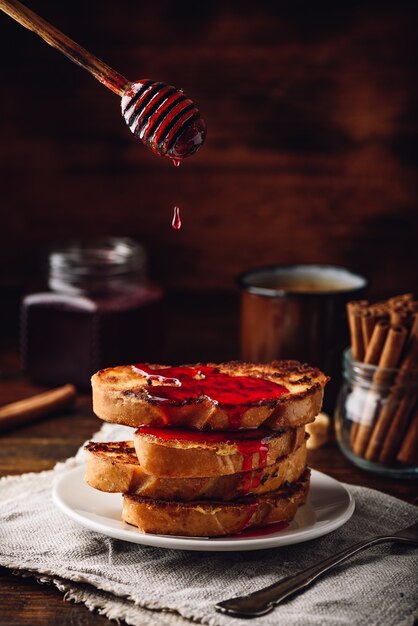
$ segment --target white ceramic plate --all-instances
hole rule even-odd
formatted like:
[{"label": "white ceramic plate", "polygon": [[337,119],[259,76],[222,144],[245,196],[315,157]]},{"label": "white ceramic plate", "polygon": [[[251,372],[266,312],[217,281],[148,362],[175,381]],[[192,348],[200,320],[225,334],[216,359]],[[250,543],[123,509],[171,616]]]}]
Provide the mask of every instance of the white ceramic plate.
[{"label": "white ceramic plate", "polygon": [[53,488],[53,500],[58,507],[74,521],[92,530],[117,539],[150,546],[174,549],[210,551],[225,551],[252,550],[276,547],[308,541],[326,534],[343,525],[352,515],[355,507],[354,500],[346,488],[334,479],[312,469],[310,490],[307,503],[300,508],[294,520],[286,529],[266,534],[265,528],[258,537],[254,528],[250,537],[234,536],[216,538],[186,537],[149,534],[142,533],[136,528],[121,521],[122,501],[121,494],[103,493],[88,486],[84,481],[85,466],[80,466],[61,476]]}]

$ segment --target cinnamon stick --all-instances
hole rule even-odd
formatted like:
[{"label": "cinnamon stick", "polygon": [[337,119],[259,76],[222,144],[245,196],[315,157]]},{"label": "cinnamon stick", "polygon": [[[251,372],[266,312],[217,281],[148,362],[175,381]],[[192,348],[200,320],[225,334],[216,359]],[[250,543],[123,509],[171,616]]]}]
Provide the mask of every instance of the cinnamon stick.
[{"label": "cinnamon stick", "polygon": [[385,302],[379,302],[373,304],[369,306],[370,313],[379,321],[384,321],[382,320],[388,321],[390,315],[389,308]]},{"label": "cinnamon stick", "polygon": [[405,353],[403,359],[401,368],[404,372],[418,368],[418,314],[416,314],[413,319],[408,340],[405,349]]},{"label": "cinnamon stick", "polygon": [[365,364],[378,365],[379,361],[381,357],[383,348],[385,344],[390,325],[388,322],[383,321],[379,321],[375,325],[371,339],[364,357]]},{"label": "cinnamon stick", "polygon": [[[347,303],[347,312],[351,341],[351,355],[354,360],[362,360],[365,350],[365,335],[362,322],[363,316],[367,316],[368,300],[359,300],[357,301],[351,301]],[[357,432],[358,424],[354,421],[351,426],[350,437],[350,441],[354,440]]]},{"label": "cinnamon stick", "polygon": [[410,397],[406,391],[403,396],[398,402],[396,410],[391,418],[386,435],[384,436],[380,453],[378,457],[378,461],[383,464],[386,464],[393,461],[395,458],[405,434],[409,419],[413,409],[413,404]]},{"label": "cinnamon stick", "polygon": [[381,389],[387,386],[391,381],[393,374],[392,370],[397,367],[407,336],[407,332],[405,328],[401,326],[390,326],[383,347],[379,360],[377,368],[373,376],[372,385],[366,400],[363,412],[352,448],[354,453],[360,456],[364,455],[369,442],[373,427],[373,423],[380,398]]},{"label": "cinnamon stick", "polygon": [[367,306],[366,301],[355,301],[347,303],[347,315],[348,317],[351,341],[352,359],[361,361],[364,356],[364,345],[361,321],[361,309],[366,306]]},{"label": "cinnamon stick", "polygon": [[391,309],[390,314],[390,320],[392,324],[402,324],[408,326],[410,325],[411,313],[408,307],[403,303]]},{"label": "cinnamon stick", "polygon": [[373,332],[375,326],[377,321],[376,317],[371,313],[370,309],[367,309],[360,315],[362,331],[363,339],[364,353],[366,354],[368,347],[370,343]]},{"label": "cinnamon stick", "polygon": [[397,460],[402,463],[408,465],[413,466],[418,464],[418,406],[416,406],[408,427],[403,439],[403,441],[397,456]]},{"label": "cinnamon stick", "polygon": [[0,408],[0,431],[12,428],[30,422],[47,415],[59,409],[69,406],[74,402],[76,395],[76,390],[73,385],[68,384],[61,387],[48,391],[33,396],[4,406]]},{"label": "cinnamon stick", "polygon": [[409,418],[411,400],[406,396],[403,388],[397,389],[396,385],[387,398],[380,412],[376,417],[374,424],[364,456],[367,460],[374,461],[387,462],[396,455],[401,441],[403,432]]},{"label": "cinnamon stick", "polygon": [[414,294],[409,292],[407,293],[401,294],[390,298],[387,300],[387,304],[389,308],[391,308],[395,307],[400,304],[415,300],[414,299]]},{"label": "cinnamon stick", "polygon": [[384,371],[386,369],[392,369],[397,367],[407,336],[407,331],[403,326],[395,325],[390,327],[388,333],[378,365],[378,368],[373,378],[373,382],[385,383],[389,381],[391,377],[391,374]]},{"label": "cinnamon stick", "polygon": [[369,304],[368,300],[357,300],[353,301],[349,301],[346,306],[351,309],[351,308],[358,309],[362,309],[366,308],[370,305]]}]

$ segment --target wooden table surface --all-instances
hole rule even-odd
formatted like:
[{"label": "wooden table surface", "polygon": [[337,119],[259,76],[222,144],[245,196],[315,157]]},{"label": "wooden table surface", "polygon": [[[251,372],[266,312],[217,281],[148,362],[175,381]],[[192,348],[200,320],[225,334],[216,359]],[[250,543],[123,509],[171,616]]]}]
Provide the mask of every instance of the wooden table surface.
[{"label": "wooden table surface", "polygon": [[[30,471],[35,472],[52,468],[56,462],[71,456],[100,427],[100,421],[92,414],[90,396],[81,394],[78,399],[75,408],[66,412],[60,412],[35,423],[1,434],[0,439],[0,475],[19,474]],[[32,578],[15,577],[9,569],[0,568],[0,624],[6,626],[49,626],[53,624],[68,625],[98,626],[111,623],[106,618],[94,613],[90,613],[84,605],[76,605],[64,601],[62,594],[53,587],[39,584]],[[322,449],[310,452],[310,466],[340,480],[377,489],[411,502],[417,502],[417,482],[385,479],[354,468],[341,454],[334,444]],[[0,385],[0,405],[29,396],[40,390],[19,375],[16,366],[16,358],[7,363],[3,363]]]}]

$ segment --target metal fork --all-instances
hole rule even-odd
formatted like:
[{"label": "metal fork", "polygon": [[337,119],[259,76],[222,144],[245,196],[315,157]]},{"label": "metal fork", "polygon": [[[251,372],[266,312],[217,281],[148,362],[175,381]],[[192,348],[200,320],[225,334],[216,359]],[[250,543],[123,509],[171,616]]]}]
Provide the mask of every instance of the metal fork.
[{"label": "metal fork", "polygon": [[375,537],[358,543],[292,576],[287,577],[269,586],[247,595],[226,600],[219,603],[215,607],[217,611],[236,617],[256,617],[269,613],[281,602],[287,597],[308,586],[322,574],[362,550],[380,543],[395,542],[418,546],[418,523],[399,531],[392,535]]}]

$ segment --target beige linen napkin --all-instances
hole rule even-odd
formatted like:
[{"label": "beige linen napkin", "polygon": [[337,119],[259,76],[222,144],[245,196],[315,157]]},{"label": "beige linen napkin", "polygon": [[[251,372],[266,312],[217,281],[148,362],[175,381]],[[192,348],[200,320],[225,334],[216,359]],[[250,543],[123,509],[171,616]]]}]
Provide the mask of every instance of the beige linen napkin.
[{"label": "beige linen napkin", "polygon": [[[54,480],[63,473],[83,462],[84,454],[81,448],[76,457],[59,464],[52,471],[4,478],[0,481],[0,564],[23,574],[35,575],[40,582],[51,581],[71,599],[114,619],[122,619],[134,626],[182,626],[193,623],[215,626],[261,625],[314,626],[340,625],[359,626],[411,626],[418,615],[417,589],[418,571],[418,550],[399,545],[379,546],[358,555],[321,578],[303,593],[289,599],[270,614],[251,621],[233,618],[216,613],[213,606],[220,600],[254,591],[314,563],[363,538],[400,529],[418,521],[418,510],[413,506],[379,492],[359,487],[349,487],[356,501],[356,512],[347,524],[326,536],[307,543],[254,552],[207,553],[158,549],[115,540],[81,527],[64,515],[52,502],[51,491]],[[123,427],[105,425],[94,438],[100,440],[125,439],[131,431]]]}]

